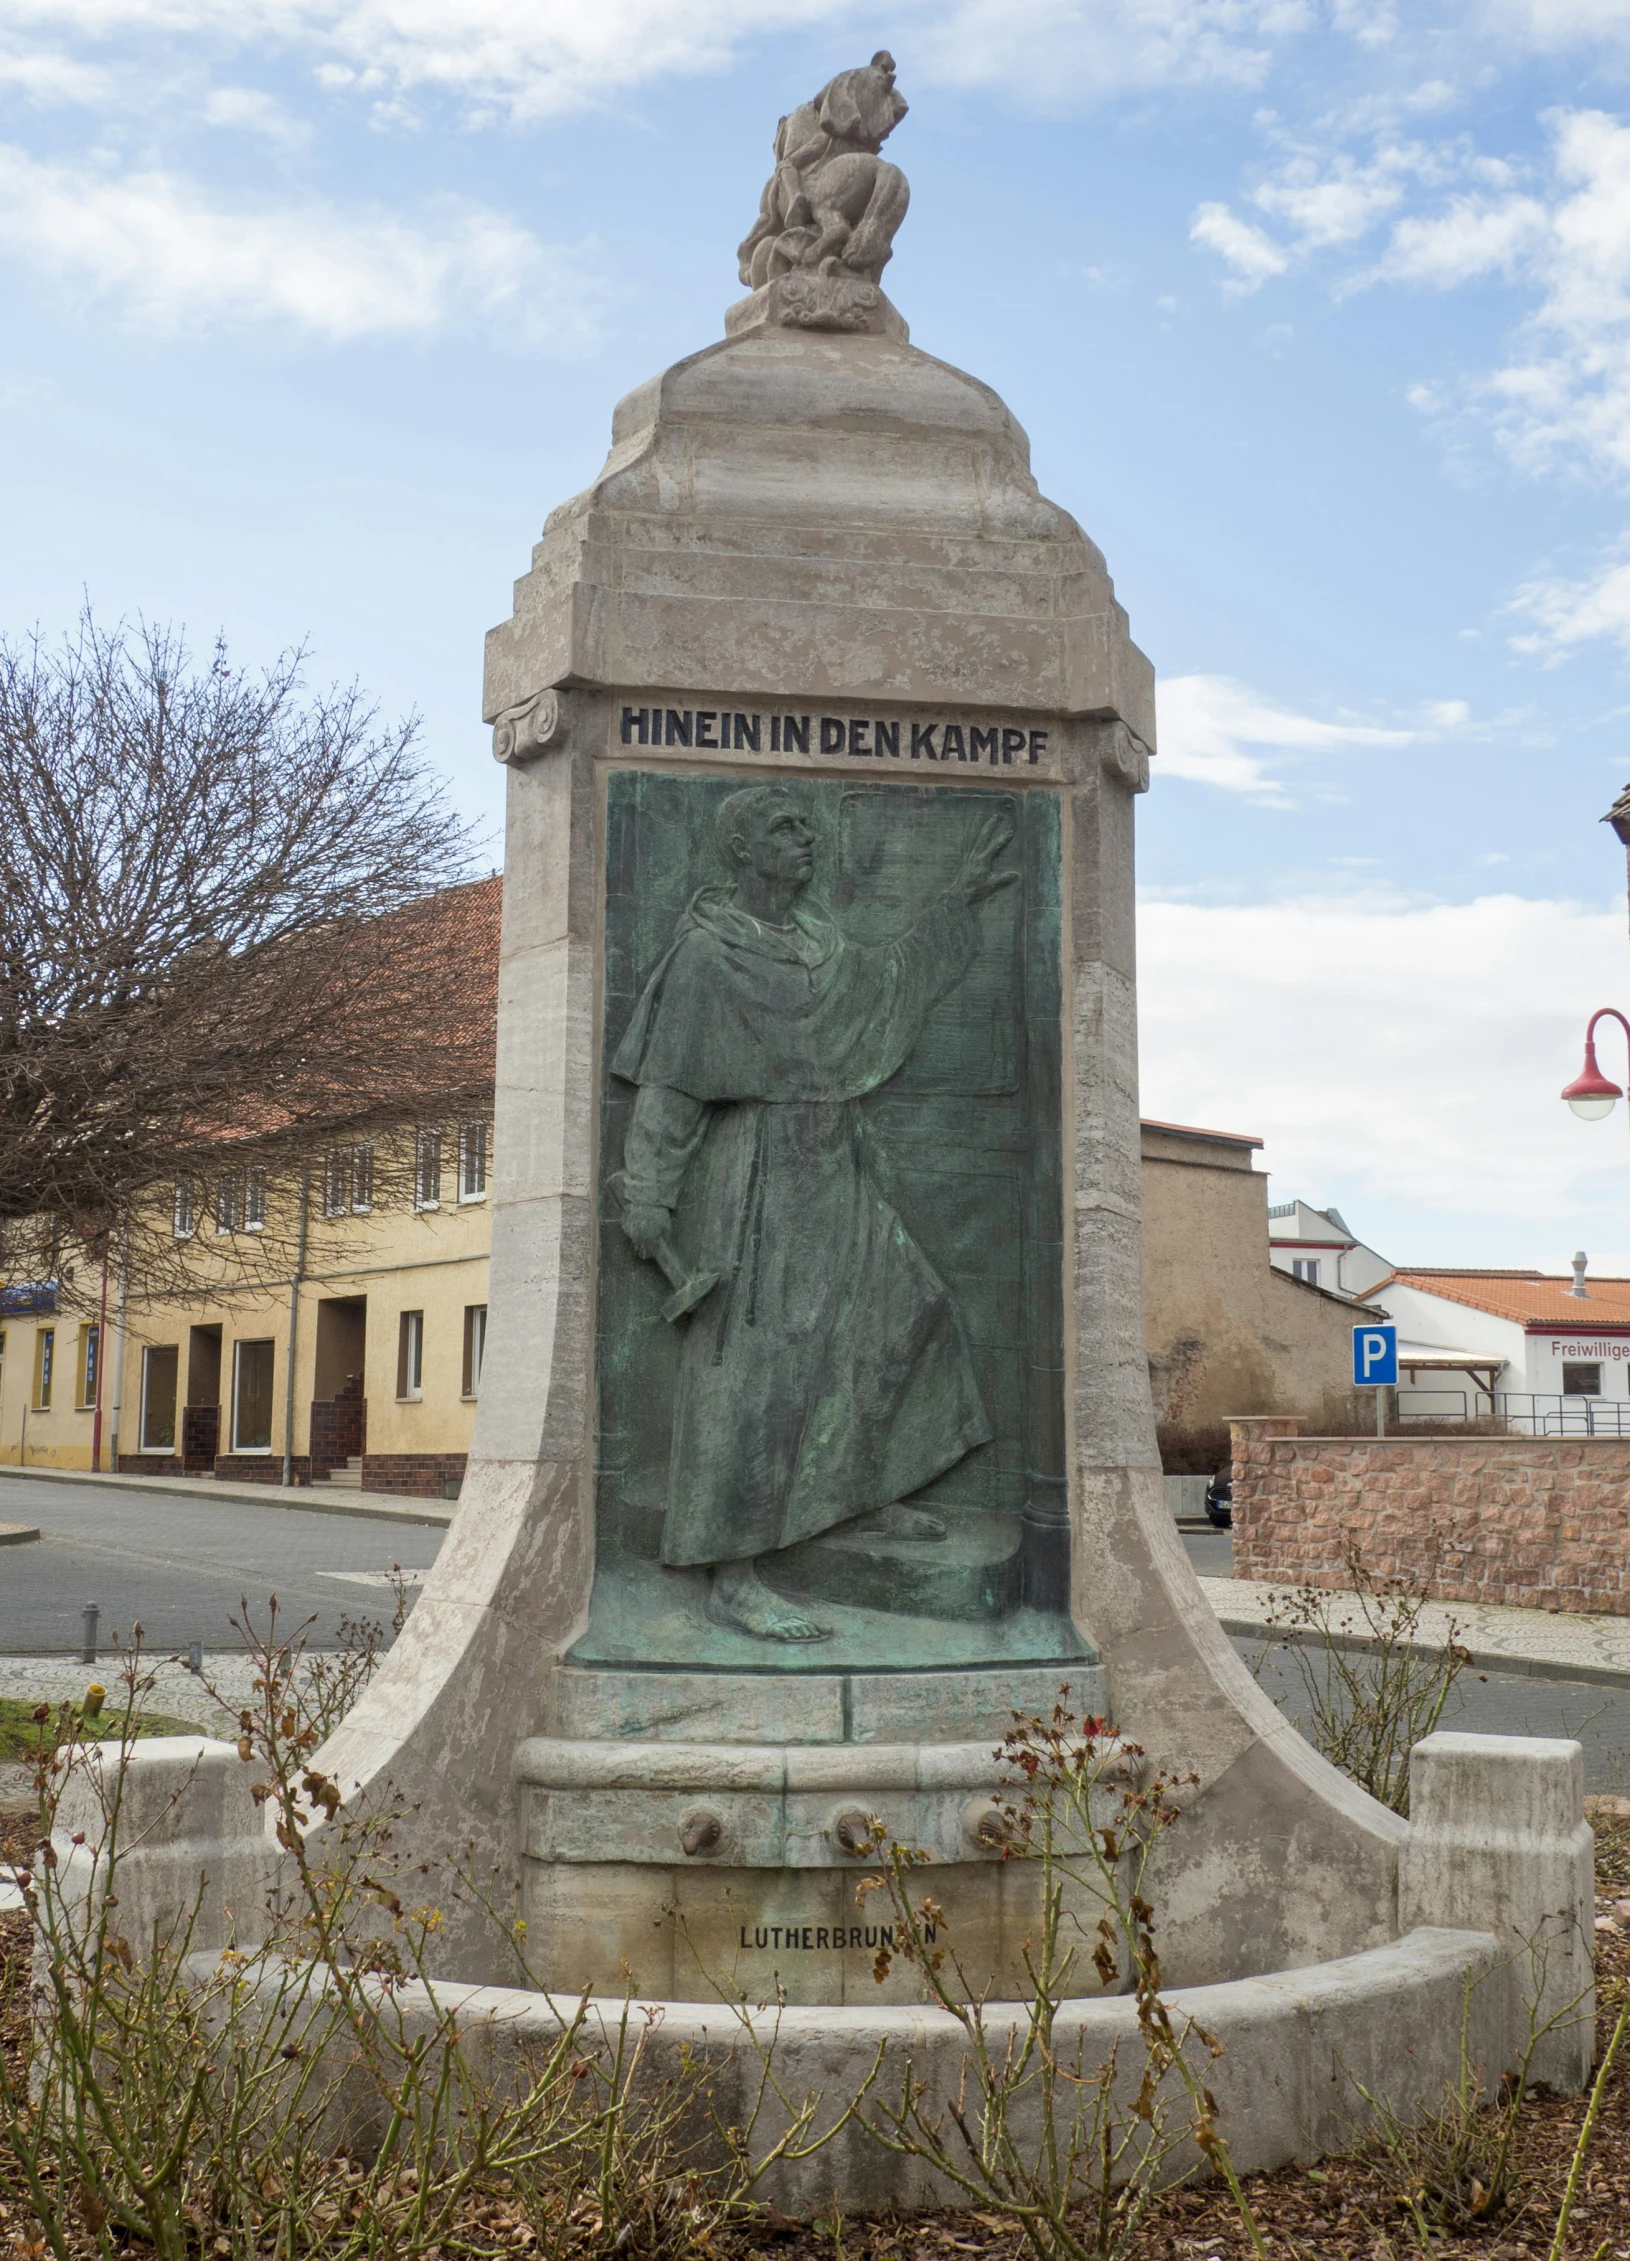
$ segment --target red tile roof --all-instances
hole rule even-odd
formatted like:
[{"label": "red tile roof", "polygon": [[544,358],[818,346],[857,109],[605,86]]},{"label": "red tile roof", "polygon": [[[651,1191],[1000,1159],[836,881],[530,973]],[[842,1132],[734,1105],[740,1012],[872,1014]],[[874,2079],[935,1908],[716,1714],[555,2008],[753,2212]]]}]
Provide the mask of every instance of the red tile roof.
[{"label": "red tile roof", "polygon": [[1630,1279],[1587,1275],[1585,1298],[1572,1295],[1572,1275],[1546,1275],[1537,1271],[1412,1268],[1396,1270],[1366,1293],[1372,1298],[1381,1298],[1389,1285],[1406,1285],[1458,1304],[1526,1325],[1567,1325],[1588,1328],[1599,1325],[1630,1323]]},{"label": "red tile roof", "polygon": [[353,1098],[360,1119],[392,1114],[399,1104],[403,1120],[411,1119],[422,1104],[488,1094],[494,1082],[502,874],[487,879],[437,891],[371,921],[369,959],[379,980],[399,975],[401,991],[388,1016],[401,1035],[400,1057],[374,1057],[376,1032],[383,1022],[377,990],[359,1006],[365,1062],[353,1044],[344,1054],[357,1084],[335,1091],[323,1087],[327,1063],[319,1058],[297,1106],[241,1093],[233,1102],[229,1119],[209,1125],[211,1137],[265,1139],[315,1115],[339,1127]]},{"label": "red tile roof", "polygon": [[1264,1140],[1251,1134],[1240,1134],[1147,1118],[1141,1118],[1140,1129],[1166,1133],[1252,1148],[1261,1148]]}]

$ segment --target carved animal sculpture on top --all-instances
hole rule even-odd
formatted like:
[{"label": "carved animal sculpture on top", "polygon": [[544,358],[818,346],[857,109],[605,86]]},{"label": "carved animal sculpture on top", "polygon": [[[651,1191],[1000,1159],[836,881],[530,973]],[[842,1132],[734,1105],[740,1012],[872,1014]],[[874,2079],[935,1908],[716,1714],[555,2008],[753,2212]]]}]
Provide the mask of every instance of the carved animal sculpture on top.
[{"label": "carved animal sculpture on top", "polygon": [[738,251],[741,281],[754,289],[796,270],[857,277],[876,285],[892,253],[892,240],[907,210],[910,189],[901,170],[878,155],[883,141],[907,113],[907,104],[895,89],[893,56],[880,50],[866,67],[840,73],[815,96],[780,121],[775,141],[776,168],[763,193],[758,220]]}]

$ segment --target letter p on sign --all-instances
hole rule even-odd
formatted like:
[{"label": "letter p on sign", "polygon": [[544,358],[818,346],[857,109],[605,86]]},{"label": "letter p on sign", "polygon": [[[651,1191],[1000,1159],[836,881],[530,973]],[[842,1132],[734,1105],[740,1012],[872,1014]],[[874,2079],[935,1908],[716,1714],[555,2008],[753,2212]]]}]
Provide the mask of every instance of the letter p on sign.
[{"label": "letter p on sign", "polygon": [[1397,1327],[1391,1324],[1354,1327],[1353,1332],[1353,1379],[1356,1387],[1396,1386],[1398,1376]]}]

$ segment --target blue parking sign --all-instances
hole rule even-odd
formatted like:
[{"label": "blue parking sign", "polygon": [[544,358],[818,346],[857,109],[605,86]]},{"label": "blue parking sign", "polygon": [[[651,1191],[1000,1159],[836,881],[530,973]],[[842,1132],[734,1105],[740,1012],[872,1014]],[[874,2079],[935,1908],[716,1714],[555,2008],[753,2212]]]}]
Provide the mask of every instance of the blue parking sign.
[{"label": "blue parking sign", "polygon": [[1394,1323],[1354,1326],[1353,1333],[1353,1379],[1356,1387],[1396,1386],[1398,1377],[1397,1328]]}]

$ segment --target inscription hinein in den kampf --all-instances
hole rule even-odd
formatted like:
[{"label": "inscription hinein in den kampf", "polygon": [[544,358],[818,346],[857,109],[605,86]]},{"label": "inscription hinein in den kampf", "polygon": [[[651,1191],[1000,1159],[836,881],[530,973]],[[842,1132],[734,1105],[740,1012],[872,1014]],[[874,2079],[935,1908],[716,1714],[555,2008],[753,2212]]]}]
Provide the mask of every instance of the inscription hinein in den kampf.
[{"label": "inscription hinein in den kampf", "polygon": [[622,707],[619,733],[621,745],[854,757],[1007,766],[1037,766],[1047,757],[1049,730],[942,718],[922,722],[888,718],[854,718],[825,715],[661,708]]}]

